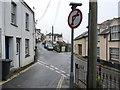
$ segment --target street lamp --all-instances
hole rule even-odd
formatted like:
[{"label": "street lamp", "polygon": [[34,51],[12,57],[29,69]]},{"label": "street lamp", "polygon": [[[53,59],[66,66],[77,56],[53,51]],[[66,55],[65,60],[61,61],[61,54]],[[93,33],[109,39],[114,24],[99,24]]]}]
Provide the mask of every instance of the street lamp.
[{"label": "street lamp", "polygon": [[[74,79],[73,66],[73,60],[74,56],[73,55],[73,49],[74,41],[73,43],[74,35],[74,29],[72,27],[71,36],[71,66],[70,79],[70,88],[74,88]],[[77,6],[82,6],[82,3],[74,3],[72,2],[68,5],[73,7],[71,7],[72,10],[76,9]]]}]

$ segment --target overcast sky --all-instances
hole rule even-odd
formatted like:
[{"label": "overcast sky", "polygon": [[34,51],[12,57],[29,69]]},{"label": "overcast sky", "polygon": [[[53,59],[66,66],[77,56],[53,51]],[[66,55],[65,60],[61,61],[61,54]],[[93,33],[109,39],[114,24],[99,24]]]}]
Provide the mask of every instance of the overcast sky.
[{"label": "overcast sky", "polygon": [[[88,0],[25,0],[28,5],[32,8],[35,7],[34,12],[35,12],[35,16],[36,20],[38,20],[37,24],[37,28],[40,28],[42,33],[46,34],[47,33],[51,32],[52,28],[53,25],[54,27],[54,32],[57,33],[62,33],[65,41],[66,41],[70,42],[71,36],[71,29],[69,27],[67,22],[68,16],[71,10],[71,7],[69,6],[70,2],[82,3],[83,5],[77,8],[80,9],[82,11],[83,15],[83,19],[81,25],[73,32],[75,32],[74,37],[78,36],[79,35],[85,31],[87,30],[86,27],[88,24],[88,18],[89,4]],[[115,17],[118,17],[118,1],[120,1],[120,0],[98,0],[98,23],[100,23],[106,20],[111,19]],[[47,7],[49,2],[50,2],[49,6],[44,16],[43,15]],[[57,15],[56,13],[57,11]]]}]

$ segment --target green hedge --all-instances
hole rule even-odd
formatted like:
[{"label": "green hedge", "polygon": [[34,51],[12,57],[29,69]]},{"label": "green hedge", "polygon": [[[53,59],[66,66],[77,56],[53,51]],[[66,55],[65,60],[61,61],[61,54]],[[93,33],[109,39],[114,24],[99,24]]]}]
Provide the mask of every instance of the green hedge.
[{"label": "green hedge", "polygon": [[54,47],[53,45],[53,49],[58,52],[60,52],[60,50],[59,46],[55,45]]}]

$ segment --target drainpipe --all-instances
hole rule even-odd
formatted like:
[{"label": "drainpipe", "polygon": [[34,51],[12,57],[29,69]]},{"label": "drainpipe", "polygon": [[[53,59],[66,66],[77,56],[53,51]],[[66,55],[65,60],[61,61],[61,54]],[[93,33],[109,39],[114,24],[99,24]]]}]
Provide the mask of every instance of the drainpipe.
[{"label": "drainpipe", "polygon": [[106,61],[108,61],[108,35],[106,35]]}]

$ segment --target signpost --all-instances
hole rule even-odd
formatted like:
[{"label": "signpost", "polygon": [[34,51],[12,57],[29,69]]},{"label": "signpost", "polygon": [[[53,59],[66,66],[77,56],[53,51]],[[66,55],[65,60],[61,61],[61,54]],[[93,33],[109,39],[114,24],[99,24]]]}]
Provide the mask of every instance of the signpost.
[{"label": "signpost", "polygon": [[73,60],[74,56],[73,58],[74,54],[73,56],[73,50],[74,40],[73,42],[74,38],[74,28],[76,28],[81,24],[82,20],[82,14],[80,10],[75,8],[78,6],[81,6],[83,4],[79,3],[70,3],[70,7],[71,5],[72,7],[71,6],[72,10],[69,15],[68,18],[68,25],[70,26],[71,30],[71,66],[70,79],[70,88],[74,88],[74,79],[73,66]]},{"label": "signpost", "polygon": [[73,29],[76,28],[81,24],[82,20],[82,14],[80,10],[79,9],[75,9],[71,11],[68,18],[68,25],[71,26],[69,27]]}]

